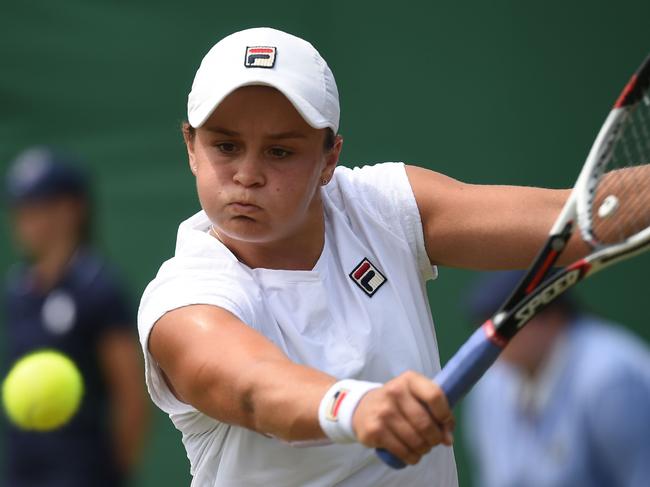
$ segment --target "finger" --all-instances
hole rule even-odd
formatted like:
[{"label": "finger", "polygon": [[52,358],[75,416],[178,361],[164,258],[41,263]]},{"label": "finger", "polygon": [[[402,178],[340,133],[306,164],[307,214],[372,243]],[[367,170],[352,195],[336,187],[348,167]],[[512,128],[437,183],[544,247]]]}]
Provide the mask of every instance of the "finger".
[{"label": "finger", "polygon": [[454,417],[452,416],[450,420],[445,423],[444,422],[445,426],[446,427],[452,431],[454,430],[456,425],[456,421]]},{"label": "finger", "polygon": [[421,375],[415,374],[410,378],[408,383],[410,390],[414,396],[426,405],[436,421],[441,424],[446,423],[453,418],[452,412],[446,397],[443,391],[436,383]]},{"label": "finger", "polygon": [[382,447],[389,451],[406,463],[410,465],[414,465],[418,463],[423,454],[427,452],[428,450],[421,453],[413,447],[414,443],[419,444],[421,441],[418,434],[405,422],[398,424],[392,424],[386,427],[386,434],[382,441]]},{"label": "finger", "polygon": [[454,436],[452,432],[448,430],[444,432],[442,441],[440,442],[446,446],[452,446],[454,442]]},{"label": "finger", "polygon": [[442,442],[444,437],[444,431],[432,418],[426,407],[413,398],[408,397],[398,403],[398,411],[402,417],[402,421],[391,423],[392,431],[413,451],[421,455],[428,453],[432,448]]},{"label": "finger", "polygon": [[443,438],[442,443],[448,446],[452,445],[454,440],[453,431],[455,427],[455,419],[452,419],[443,425]]},{"label": "finger", "polygon": [[[425,453],[442,441],[443,435],[442,429],[430,412],[427,405],[423,403],[414,395],[407,382],[418,379],[418,374],[407,372],[394,381],[385,385],[385,390],[388,395],[396,406],[398,410],[419,436],[418,441],[409,443],[416,451]],[[431,382],[425,379],[429,386],[431,387]]]},{"label": "finger", "polygon": [[398,402],[398,408],[414,430],[418,435],[420,440],[418,444],[413,444],[413,446],[418,453],[427,453],[430,449],[443,441],[445,437],[445,431],[442,425],[437,423],[428,409],[426,405],[421,402],[413,396],[407,395]]},{"label": "finger", "polygon": [[364,445],[373,448],[384,448],[408,464],[418,463],[420,455],[407,445],[408,441],[414,442],[413,438],[417,438],[417,434],[400,413],[394,398],[390,398],[382,388],[368,393],[355,412],[357,419],[357,425],[355,431],[358,441]]},{"label": "finger", "polygon": [[419,460],[421,455],[411,449],[401,438],[400,434],[396,433],[394,429],[382,422],[378,421],[373,421],[360,431],[358,438],[359,442],[364,445],[371,448],[382,448],[394,455],[404,462],[411,465],[416,464]]}]

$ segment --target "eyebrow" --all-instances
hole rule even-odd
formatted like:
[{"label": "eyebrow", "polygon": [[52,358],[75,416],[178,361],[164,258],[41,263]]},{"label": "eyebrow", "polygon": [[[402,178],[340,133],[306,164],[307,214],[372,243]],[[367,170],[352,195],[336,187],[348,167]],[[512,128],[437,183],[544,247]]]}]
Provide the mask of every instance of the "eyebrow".
[{"label": "eyebrow", "polygon": [[[288,131],[282,132],[268,134],[266,137],[276,140],[283,139],[303,139],[307,137],[304,133],[297,131]],[[225,135],[231,137],[238,137],[242,135],[235,131],[230,130],[222,127],[206,127],[206,131],[207,130],[211,132]]]}]

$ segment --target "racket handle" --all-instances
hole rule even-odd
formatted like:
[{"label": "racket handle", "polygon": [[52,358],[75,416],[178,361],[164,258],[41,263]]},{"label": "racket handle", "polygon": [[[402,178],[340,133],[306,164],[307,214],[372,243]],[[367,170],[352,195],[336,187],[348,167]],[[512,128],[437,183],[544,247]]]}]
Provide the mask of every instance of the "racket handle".
[{"label": "racket handle", "polygon": [[377,456],[387,465],[392,468],[397,470],[406,467],[406,464],[387,450],[382,448],[377,448],[375,451]]},{"label": "racket handle", "polygon": [[[505,345],[504,341],[500,343],[496,340],[489,338],[494,335],[492,322],[488,321],[471,335],[471,336],[447,363],[443,369],[437,374],[434,380],[444,392],[451,408],[455,405],[472,387],[495,361]],[[395,469],[400,469],[406,466],[404,462],[386,450],[379,448],[375,452],[385,464]]]},{"label": "racket handle", "polygon": [[444,392],[452,409],[458,402],[478,381],[496,360],[507,343],[505,339],[500,337],[496,338],[493,323],[488,321],[473,333],[470,337],[452,357],[434,379]]}]

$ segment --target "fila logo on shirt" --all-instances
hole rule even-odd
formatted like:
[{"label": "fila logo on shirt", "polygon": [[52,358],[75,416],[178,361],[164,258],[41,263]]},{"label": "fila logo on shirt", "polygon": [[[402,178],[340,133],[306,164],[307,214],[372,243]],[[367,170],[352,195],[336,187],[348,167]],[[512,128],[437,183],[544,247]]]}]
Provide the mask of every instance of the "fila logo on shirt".
[{"label": "fila logo on shirt", "polygon": [[341,388],[333,395],[328,406],[326,410],[326,418],[330,421],[336,422],[338,419],[339,410],[342,403],[349,391],[349,389]]},{"label": "fila logo on shirt", "polygon": [[266,46],[254,46],[246,48],[245,63],[245,67],[250,68],[273,68],[275,63],[277,50],[276,47]]},{"label": "fila logo on shirt", "polygon": [[352,280],[371,298],[377,291],[388,279],[365,257],[349,275]]}]

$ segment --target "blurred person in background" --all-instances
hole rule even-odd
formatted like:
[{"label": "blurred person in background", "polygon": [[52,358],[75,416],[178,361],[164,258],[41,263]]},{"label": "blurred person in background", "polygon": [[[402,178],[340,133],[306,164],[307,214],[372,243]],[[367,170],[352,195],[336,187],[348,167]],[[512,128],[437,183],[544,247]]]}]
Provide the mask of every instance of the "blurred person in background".
[{"label": "blurred person in background", "polygon": [[[650,485],[650,350],[630,333],[582,310],[569,293],[562,295],[534,318],[506,347],[500,358],[469,394],[464,405],[464,431],[475,465],[475,485],[483,487],[552,487],[569,486],[638,487]],[[469,289],[465,304],[472,321],[477,324],[491,317],[524,275],[519,271],[483,274]]]},{"label": "blurred person in background", "polygon": [[36,147],[22,153],[12,162],[6,177],[6,194],[15,240],[23,260],[12,267],[7,276],[4,305],[7,342],[4,352],[9,364],[34,349],[53,348],[63,352],[76,362],[84,377],[85,391],[81,408],[69,424],[56,431],[44,433],[21,431],[9,425],[3,440],[7,453],[4,486],[86,487],[123,486],[138,459],[145,431],[147,404],[142,379],[140,354],[135,335],[134,318],[121,284],[110,266],[93,248],[91,242],[92,213],[88,178],[84,172],[68,157],[46,147]]}]

